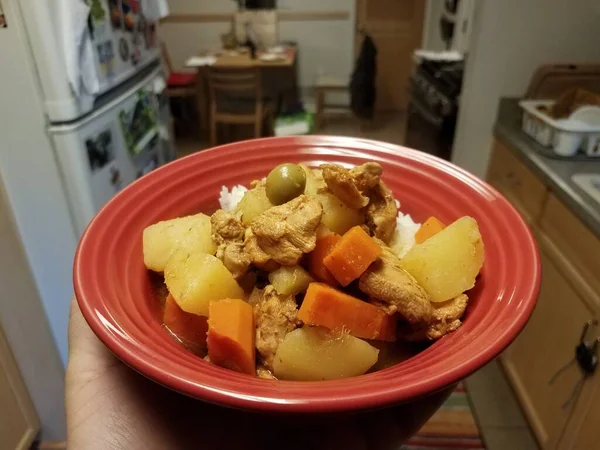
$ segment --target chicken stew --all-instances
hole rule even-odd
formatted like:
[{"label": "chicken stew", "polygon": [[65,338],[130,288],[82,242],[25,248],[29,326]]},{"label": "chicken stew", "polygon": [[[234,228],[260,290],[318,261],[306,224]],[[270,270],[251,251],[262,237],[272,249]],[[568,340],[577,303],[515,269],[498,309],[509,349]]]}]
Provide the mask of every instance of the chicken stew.
[{"label": "chicken stew", "polygon": [[407,355],[403,343],[434,341],[459,328],[468,303],[467,291],[473,287],[484,261],[484,248],[477,222],[466,215],[447,225],[433,216],[420,226],[399,211],[399,204],[381,178],[383,170],[377,162],[367,162],[351,169],[335,164],[324,164],[315,169],[295,164],[277,165],[264,179],[252,182],[250,189],[239,187],[221,192],[221,208],[209,216],[202,214],[168,220],[150,226],[143,231],[144,263],[149,270],[162,275],[168,292],[164,305],[163,324],[176,339],[208,361],[229,369],[263,378],[294,380],[330,380],[359,375],[391,365],[390,355]]}]

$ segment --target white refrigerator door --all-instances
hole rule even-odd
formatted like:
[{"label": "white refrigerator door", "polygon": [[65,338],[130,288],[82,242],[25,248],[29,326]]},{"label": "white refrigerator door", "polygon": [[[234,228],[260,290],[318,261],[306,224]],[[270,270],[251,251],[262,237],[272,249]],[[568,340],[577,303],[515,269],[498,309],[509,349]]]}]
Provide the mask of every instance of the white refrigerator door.
[{"label": "white refrigerator door", "polygon": [[46,111],[51,122],[66,122],[75,120],[93,110],[96,99],[160,58],[160,53],[157,35],[158,16],[165,13],[155,5],[165,0],[54,0],[50,1],[20,0],[18,2],[29,39],[45,101]]},{"label": "white refrigerator door", "polygon": [[160,107],[163,94],[164,80],[159,68],[152,73],[121,96],[75,124],[54,126],[49,129],[59,164],[76,231],[80,235],[98,210],[120,190],[136,179],[173,158],[173,152],[168,129],[168,117]]}]

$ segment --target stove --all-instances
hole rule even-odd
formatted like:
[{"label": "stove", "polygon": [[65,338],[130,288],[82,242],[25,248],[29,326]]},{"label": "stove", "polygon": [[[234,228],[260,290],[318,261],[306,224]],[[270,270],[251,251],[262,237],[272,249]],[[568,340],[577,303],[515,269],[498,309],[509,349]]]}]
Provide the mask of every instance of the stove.
[{"label": "stove", "polygon": [[448,62],[423,59],[419,64],[410,79],[406,145],[449,160],[451,156],[451,152],[458,111],[458,105],[462,82],[464,65],[463,61]]}]

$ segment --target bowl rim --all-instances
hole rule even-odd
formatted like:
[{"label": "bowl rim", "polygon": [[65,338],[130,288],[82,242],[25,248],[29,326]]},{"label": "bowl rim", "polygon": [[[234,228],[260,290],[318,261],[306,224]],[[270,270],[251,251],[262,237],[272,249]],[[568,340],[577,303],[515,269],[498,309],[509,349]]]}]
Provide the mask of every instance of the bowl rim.
[{"label": "bowl rim", "polygon": [[[203,155],[227,151],[250,142],[256,149],[276,143],[282,145],[288,144],[320,147],[325,146],[334,146],[359,150],[382,150],[388,153],[399,153],[411,159],[416,159],[445,172],[450,170],[461,178],[461,183],[484,189],[518,218],[524,245],[532,257],[532,283],[523,297],[523,306],[516,311],[507,327],[497,333],[494,340],[465,360],[449,368],[444,373],[433,375],[424,380],[407,385],[395,386],[375,392],[349,392],[341,396],[313,399],[309,401],[286,401],[280,397],[255,397],[250,394],[212,388],[208,385],[200,385],[175,377],[160,365],[141,357],[136,346],[117,338],[95,312],[94,302],[86,297],[85,281],[81,275],[83,262],[82,255],[94,229],[101,220],[103,210],[119,200],[146,177],[140,178],[115,195],[90,222],[83,233],[76,251],[73,268],[73,279],[75,295],[84,318],[98,338],[122,361],[143,375],[164,386],[189,396],[220,405],[249,410],[259,410],[264,412],[307,413],[322,412],[326,413],[368,409],[393,405],[424,396],[458,382],[496,357],[516,338],[528,321],[535,306],[540,289],[541,265],[539,250],[532,231],[516,209],[505,197],[489,184],[465,170],[437,157],[409,148],[372,140],[333,136],[312,136],[274,137],[237,142],[203,150]],[[304,381],[260,380],[266,383],[305,387],[331,385],[345,380],[327,381]],[[156,169],[151,174],[166,170],[173,164],[184,164],[185,160],[198,157],[197,152]],[[374,374],[366,374],[346,380],[365,378]],[[248,376],[234,372],[234,376]]]}]

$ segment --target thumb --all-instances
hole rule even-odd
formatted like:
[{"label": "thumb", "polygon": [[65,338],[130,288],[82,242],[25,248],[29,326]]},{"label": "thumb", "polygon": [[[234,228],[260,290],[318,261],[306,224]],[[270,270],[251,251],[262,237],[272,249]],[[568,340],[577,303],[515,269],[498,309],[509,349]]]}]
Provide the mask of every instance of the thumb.
[{"label": "thumb", "polygon": [[80,364],[89,369],[94,368],[100,370],[105,369],[109,366],[113,366],[117,360],[115,356],[110,351],[98,338],[90,328],[82,314],[77,301],[74,296],[71,303],[68,335],[69,349],[69,366],[76,364]]}]

